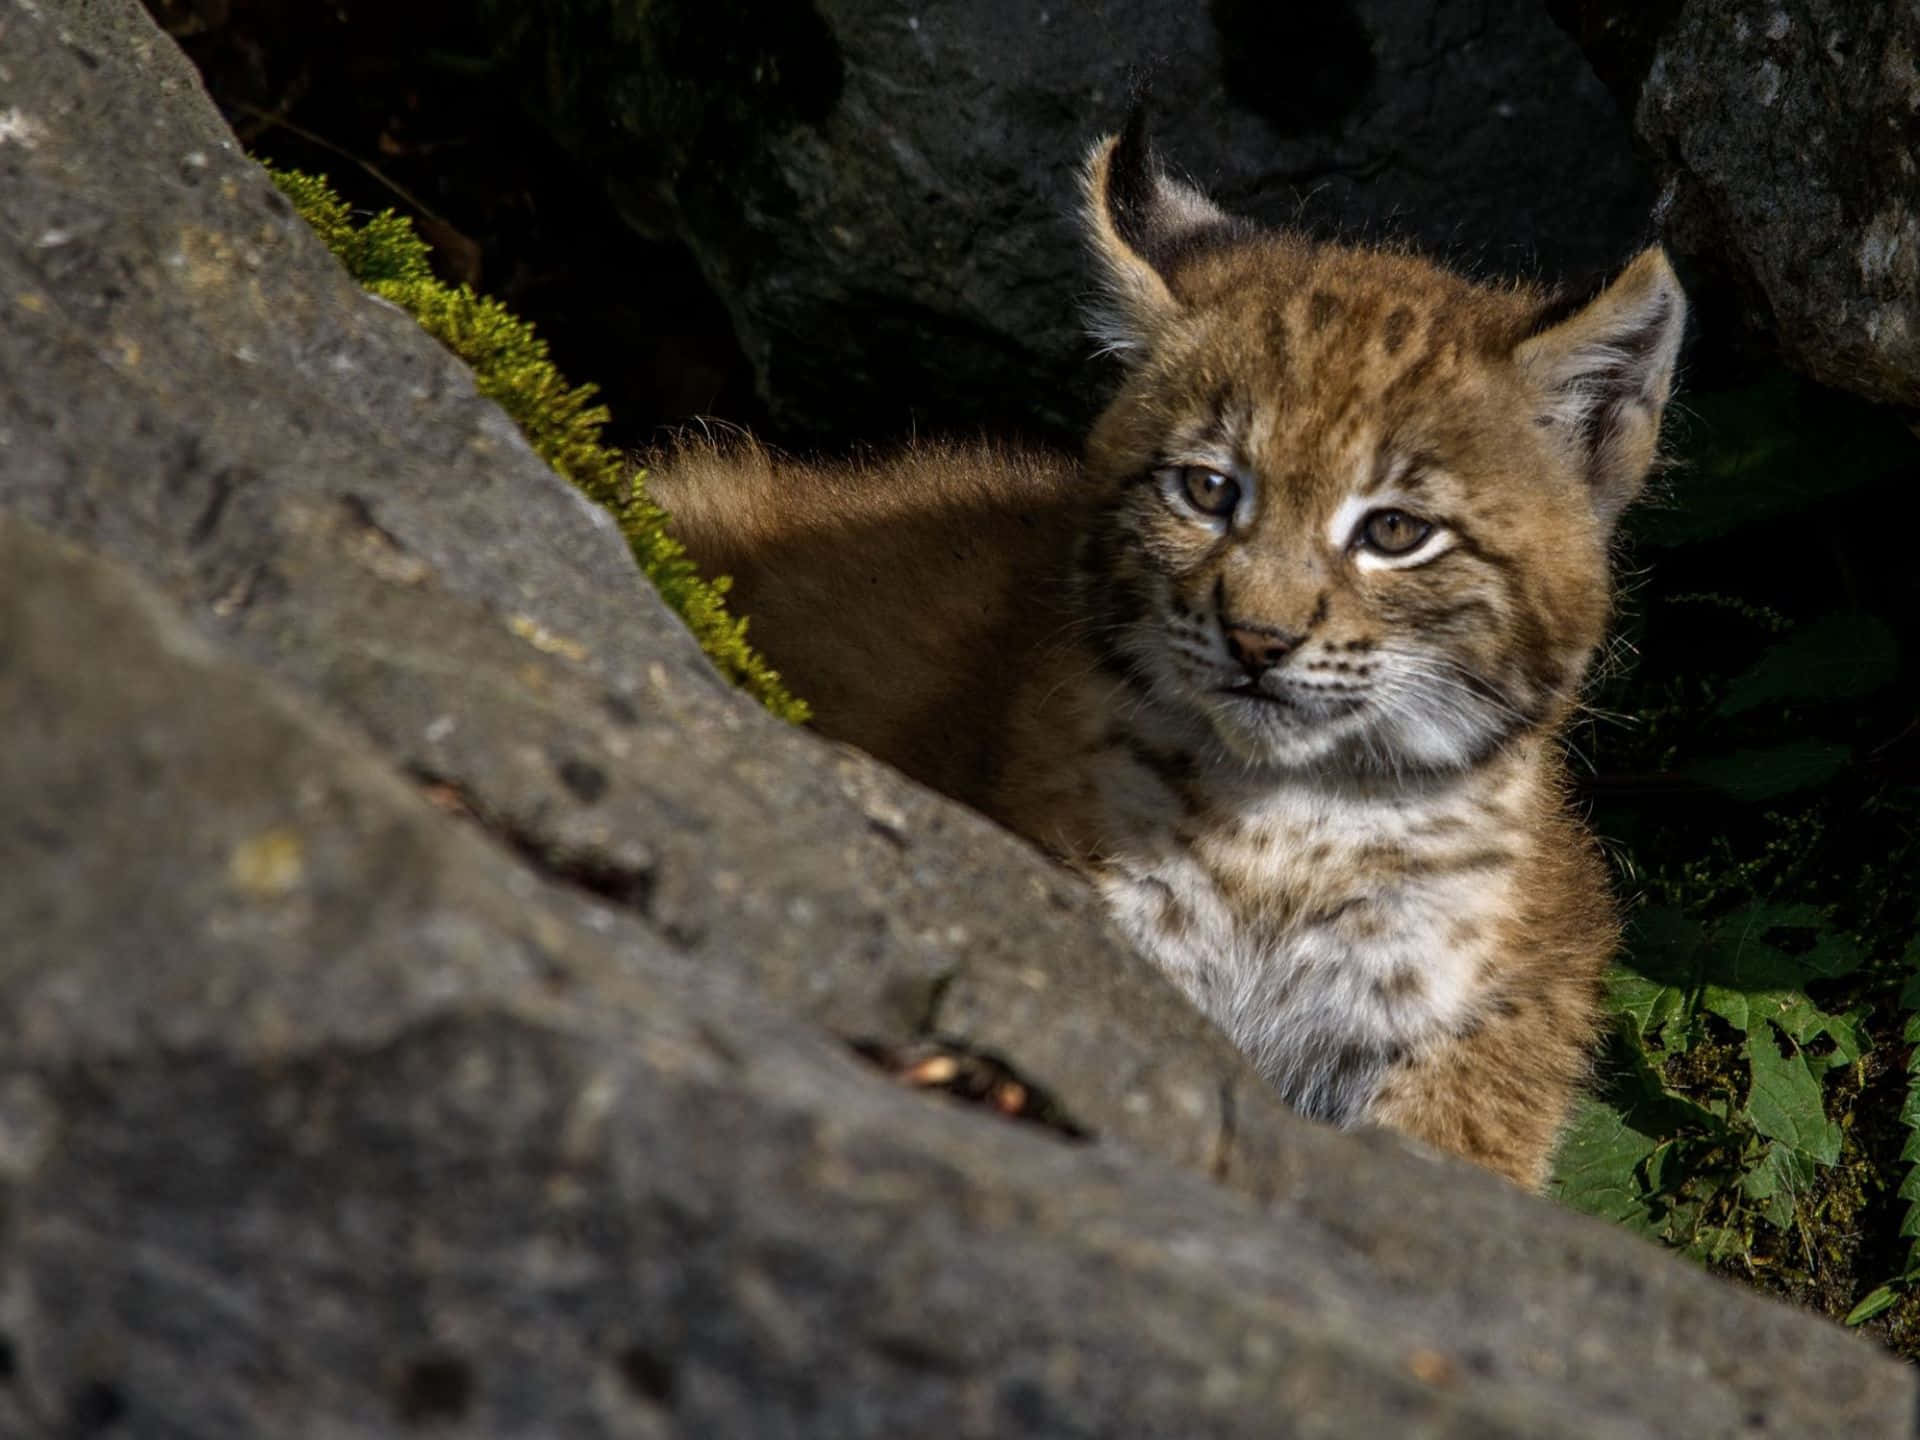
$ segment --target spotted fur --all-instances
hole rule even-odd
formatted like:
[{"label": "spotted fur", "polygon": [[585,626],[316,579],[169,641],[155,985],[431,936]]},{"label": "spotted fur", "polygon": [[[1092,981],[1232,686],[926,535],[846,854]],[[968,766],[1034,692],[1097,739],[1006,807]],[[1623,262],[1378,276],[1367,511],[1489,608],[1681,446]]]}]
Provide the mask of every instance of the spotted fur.
[{"label": "spotted fur", "polygon": [[1608,618],[1610,535],[1651,465],[1684,318],[1684,299],[1661,252],[1642,253],[1595,299],[1573,306],[1525,286],[1484,287],[1409,255],[1313,244],[1236,221],[1159,168],[1138,125],[1096,147],[1086,169],[1086,226],[1106,297],[1090,328],[1128,368],[1078,467],[1058,458],[930,448],[851,469],[778,463],[753,446],[687,448],[656,468],[655,487],[695,555],[734,574],[757,640],[815,705],[819,725],[990,813],[1088,876],[1125,930],[1301,1110],[1337,1124],[1386,1123],[1534,1187],[1542,1183],[1595,1027],[1595,989],[1617,933],[1602,866],[1568,806],[1560,737]]}]

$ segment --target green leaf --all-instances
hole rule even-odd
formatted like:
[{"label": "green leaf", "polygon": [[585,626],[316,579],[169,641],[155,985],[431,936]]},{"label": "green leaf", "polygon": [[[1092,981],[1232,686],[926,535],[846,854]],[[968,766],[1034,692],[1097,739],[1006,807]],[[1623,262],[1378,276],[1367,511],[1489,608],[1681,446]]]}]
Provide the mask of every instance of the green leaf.
[{"label": "green leaf", "polygon": [[1783,1056],[1768,1026],[1761,1026],[1748,1035],[1747,1049],[1752,1075],[1746,1114],[1757,1132],[1805,1153],[1824,1166],[1837,1162],[1842,1137],[1840,1130],[1825,1114],[1821,1084],[1802,1052]]},{"label": "green leaf", "polygon": [[1871,1044],[1860,1027],[1861,1012],[1828,1013],[1801,992],[1789,990],[1747,992],[1709,985],[1701,991],[1701,1006],[1724,1019],[1743,1034],[1769,1019],[1800,1046],[1824,1037],[1833,1043],[1833,1051],[1817,1059],[1809,1056],[1809,1063],[1825,1071],[1856,1062]]},{"label": "green leaf", "polygon": [[1692,984],[1696,967],[1696,954],[1705,942],[1705,932],[1693,916],[1676,905],[1644,905],[1635,910],[1629,921],[1626,937],[1627,965],[1647,978],[1679,984]]},{"label": "green leaf", "polygon": [[1831,614],[1797,628],[1788,639],[1767,651],[1753,666],[1732,681],[1717,710],[1724,716],[1736,716],[1774,701],[1807,701],[1832,702],[1857,699],[1879,690],[1894,679],[1899,669],[1899,645],[1892,628],[1878,617],[1864,613],[1845,612]]},{"label": "green leaf", "polygon": [[1644,1188],[1635,1171],[1660,1145],[1658,1139],[1633,1128],[1618,1111],[1598,1100],[1584,1098],[1578,1101],[1556,1161],[1556,1172],[1549,1188],[1565,1206],[1646,1232],[1652,1229],[1645,1201]]},{"label": "green leaf", "polygon": [[1896,1303],[1902,1292],[1902,1287],[1892,1284],[1886,1284],[1878,1287],[1861,1300],[1844,1318],[1843,1324],[1848,1327],[1855,1327],[1880,1314]]},{"label": "green leaf", "polygon": [[1757,901],[1733,912],[1719,922],[1716,928],[1723,932],[1733,928],[1754,936],[1764,936],[1776,930],[1818,930],[1827,923],[1826,913],[1817,906],[1801,903],[1784,904],[1771,901]]},{"label": "green leaf", "polygon": [[1767,997],[1772,1008],[1768,1015],[1796,1044],[1803,1046],[1821,1036],[1830,1040],[1834,1048],[1830,1054],[1811,1063],[1825,1069],[1832,1069],[1857,1062],[1872,1044],[1861,1028],[1865,1012],[1853,1011],[1836,1014],[1826,1012],[1804,995],[1793,994],[1781,997]]},{"label": "green leaf", "polygon": [[1851,755],[1847,746],[1808,738],[1759,749],[1746,749],[1688,763],[1678,773],[1744,802],[1757,803],[1825,783],[1845,767]]},{"label": "green leaf", "polygon": [[1736,1225],[1709,1224],[1702,1226],[1693,1244],[1688,1246],[1688,1253],[1708,1264],[1719,1264],[1735,1258],[1745,1259],[1750,1253],[1750,1240],[1743,1227]]},{"label": "green leaf", "polygon": [[[1821,936],[1808,951],[1791,955],[1748,934],[1739,940],[1729,935],[1710,948],[1701,967],[1700,1005],[1741,1030],[1750,1030],[1759,1018],[1775,1019],[1798,1041],[1818,1031],[1828,1016],[1802,993],[1810,982],[1831,979],[1857,969],[1864,959],[1857,945],[1842,935]],[[1789,1016],[1797,1017],[1794,1023],[1811,1026],[1804,1036],[1787,1023]],[[1838,1042],[1838,1031],[1827,1031]]]},{"label": "green leaf", "polygon": [[1727,1130],[1723,1119],[1697,1102],[1669,1088],[1657,1064],[1646,1051],[1628,1041],[1611,1047],[1607,1059],[1608,1077],[1603,1100],[1614,1108],[1628,1127],[1657,1137],[1671,1137],[1691,1129],[1718,1136]]},{"label": "green leaf", "polygon": [[1677,1192],[1696,1171],[1685,1146],[1677,1144],[1662,1144],[1646,1160],[1639,1173],[1645,1174],[1647,1192],[1664,1200],[1671,1215],[1673,1196],[1666,1192]]},{"label": "green leaf", "polygon": [[1736,923],[1727,925],[1717,931],[1714,942],[1707,950],[1700,968],[1700,977],[1703,983],[1749,992],[1790,990],[1799,989],[1809,976],[1806,965],[1799,958],[1781,951],[1761,938],[1765,930],[1744,928]]},{"label": "green leaf", "polygon": [[1836,978],[1854,972],[1864,963],[1865,956],[1859,945],[1846,935],[1835,933],[1824,933],[1819,936],[1811,950],[1801,958],[1802,967],[1810,977],[1824,979]]},{"label": "green leaf", "polygon": [[1740,1176],[1740,1187],[1743,1194],[1758,1204],[1761,1215],[1777,1228],[1785,1230],[1792,1228],[1795,1217],[1795,1201],[1812,1182],[1814,1169],[1812,1159],[1782,1142],[1770,1142],[1765,1147],[1759,1162]]},{"label": "green leaf", "polygon": [[[1920,1010],[1920,938],[1916,938],[1907,947],[1903,955],[1903,963],[1908,971],[1908,978],[1904,984],[1898,1001],[1902,1009],[1909,1012]],[[1909,1036],[1910,1041],[1917,1037]]]},{"label": "green leaf", "polygon": [[1666,1022],[1685,1010],[1685,993],[1678,988],[1643,976],[1616,965],[1608,974],[1606,981],[1606,997],[1609,1008],[1627,1017],[1637,1038],[1644,1039],[1657,1034]]},{"label": "green leaf", "polygon": [[[1658,1238],[1697,1259],[1704,1259],[1707,1246],[1702,1239],[1710,1240],[1711,1232],[1704,1220],[1707,1208],[1707,1198],[1695,1192],[1677,1195],[1661,1194],[1656,1221]],[[1699,1174],[1676,1164],[1675,1169],[1682,1172],[1681,1180]],[[1655,1162],[1649,1162],[1650,1170]]]},{"label": "green leaf", "polygon": [[1743,1032],[1749,1031],[1753,1006],[1745,992],[1716,985],[1708,985],[1701,990],[1700,1004],[1706,1009],[1724,1019],[1737,1030]]},{"label": "green leaf", "polygon": [[1625,952],[1606,978],[1609,1008],[1628,1016],[1641,1038],[1655,1037],[1670,1020],[1688,1013],[1687,993],[1697,981],[1697,953],[1704,940],[1704,933],[1693,917],[1677,906],[1649,905],[1638,908],[1629,919]]}]

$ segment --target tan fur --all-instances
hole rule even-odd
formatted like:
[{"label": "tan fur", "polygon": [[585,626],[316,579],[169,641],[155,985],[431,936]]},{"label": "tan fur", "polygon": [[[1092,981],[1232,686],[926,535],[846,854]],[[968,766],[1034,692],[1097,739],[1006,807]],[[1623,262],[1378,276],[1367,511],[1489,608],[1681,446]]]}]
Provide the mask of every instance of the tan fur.
[{"label": "tan fur", "polygon": [[743,438],[723,448],[690,443],[649,475],[649,492],[672,514],[672,528],[706,569],[734,576],[733,607],[750,618],[751,637],[812,708],[817,729],[878,755],[923,782],[981,809],[987,806],[1020,659],[1065,623],[1068,574],[1083,499],[1079,471],[1063,457],[931,446],[861,465],[821,466],[774,458]]},{"label": "tan fur", "polygon": [[[1596,1025],[1596,987],[1617,931],[1602,866],[1567,804],[1559,738],[1609,614],[1609,533],[1651,463],[1685,306],[1663,257],[1650,250],[1589,305],[1567,308],[1526,287],[1484,288],[1410,256],[1312,245],[1236,223],[1159,170],[1134,134],[1096,147],[1086,175],[1088,233],[1110,302],[1093,329],[1131,368],[1091,435],[1084,463],[980,448],[926,448],[845,467],[778,462],[750,443],[690,446],[656,464],[650,485],[697,559],[733,576],[756,641],[815,708],[817,725],[998,818],[1088,876],[1124,928],[1303,1110],[1338,1123],[1381,1122],[1539,1187]],[[1414,548],[1389,554],[1364,537],[1384,509],[1389,539],[1425,534]],[[1193,499],[1230,482],[1237,503],[1217,516]]]}]

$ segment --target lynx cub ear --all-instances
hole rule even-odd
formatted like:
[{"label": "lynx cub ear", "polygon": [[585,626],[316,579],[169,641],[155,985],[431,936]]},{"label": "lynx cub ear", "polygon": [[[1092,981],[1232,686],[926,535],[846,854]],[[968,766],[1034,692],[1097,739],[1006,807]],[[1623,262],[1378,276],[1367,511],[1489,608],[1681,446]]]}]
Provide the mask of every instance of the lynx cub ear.
[{"label": "lynx cub ear", "polygon": [[1198,190],[1163,173],[1148,137],[1144,107],[1137,106],[1122,133],[1097,141],[1088,156],[1083,181],[1083,222],[1088,241],[1101,272],[1103,299],[1090,313],[1087,328],[1103,352],[1133,357],[1149,347],[1168,319],[1182,308],[1170,280],[1178,258],[1199,241],[1242,229],[1242,223],[1218,209]]},{"label": "lynx cub ear", "polygon": [[1601,293],[1571,312],[1551,306],[1532,335],[1517,346],[1514,358],[1539,391],[1538,423],[1554,431],[1587,471],[1597,515],[1609,528],[1640,491],[1655,456],[1662,413],[1669,396],[1685,322],[1686,300],[1663,250],[1656,246],[1644,251]]}]

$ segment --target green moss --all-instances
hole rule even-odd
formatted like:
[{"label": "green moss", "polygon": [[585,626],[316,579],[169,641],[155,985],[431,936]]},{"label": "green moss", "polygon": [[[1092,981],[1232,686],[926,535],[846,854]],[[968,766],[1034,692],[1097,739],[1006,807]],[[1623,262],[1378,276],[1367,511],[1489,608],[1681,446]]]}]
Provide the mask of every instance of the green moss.
[{"label": "green moss", "polygon": [[607,410],[594,402],[594,385],[571,386],[553,365],[545,341],[497,302],[439,281],[431,273],[428,250],[405,218],[388,211],[359,224],[323,179],[296,171],[270,170],[271,178],[361,285],[411,313],[424,329],[470,365],[481,393],[498,403],[519,426],[533,449],[559,473],[614,515],[641,568],[671,608],[679,614],[718,668],[778,716],[799,724],[809,712],[746,640],[746,618],[732,615],[725,604],[726,577],[703,578],[686,552],[665,530],[666,515],[645,495],[644,472],[599,441]]}]

